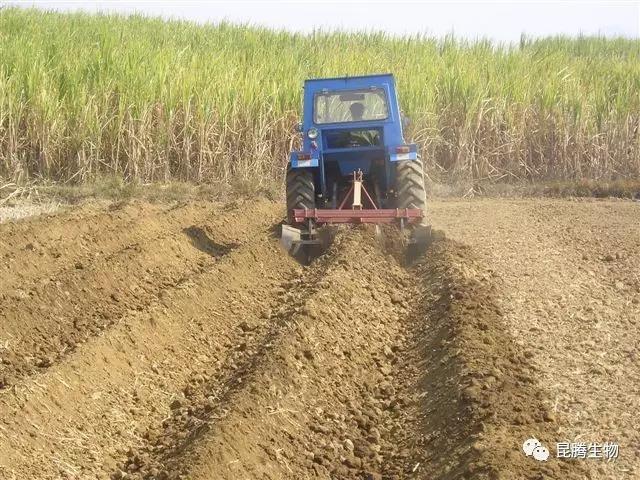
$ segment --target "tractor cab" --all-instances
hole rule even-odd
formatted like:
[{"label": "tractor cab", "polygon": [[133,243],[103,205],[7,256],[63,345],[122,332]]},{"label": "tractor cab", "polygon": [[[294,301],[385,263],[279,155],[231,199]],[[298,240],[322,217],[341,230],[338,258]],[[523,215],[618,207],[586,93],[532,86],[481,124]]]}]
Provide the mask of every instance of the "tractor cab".
[{"label": "tractor cab", "polygon": [[403,134],[403,118],[399,108],[394,77],[390,74],[364,76],[307,80],[304,85],[303,117],[299,127],[302,138],[302,150],[291,152],[287,170],[287,198],[288,228],[283,228],[283,239],[287,231],[293,231],[293,239],[312,236],[316,225],[343,223],[396,223],[403,229],[409,225],[422,223],[425,212],[424,176],[416,145],[405,142]]}]

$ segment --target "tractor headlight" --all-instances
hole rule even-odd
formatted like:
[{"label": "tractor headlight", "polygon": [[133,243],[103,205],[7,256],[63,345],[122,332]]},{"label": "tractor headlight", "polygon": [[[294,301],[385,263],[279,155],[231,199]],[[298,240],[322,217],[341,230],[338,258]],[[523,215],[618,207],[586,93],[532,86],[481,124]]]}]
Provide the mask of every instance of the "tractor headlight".
[{"label": "tractor headlight", "polygon": [[315,139],[318,137],[319,133],[318,129],[314,128],[316,127],[312,127],[308,130],[307,134],[310,139]]}]

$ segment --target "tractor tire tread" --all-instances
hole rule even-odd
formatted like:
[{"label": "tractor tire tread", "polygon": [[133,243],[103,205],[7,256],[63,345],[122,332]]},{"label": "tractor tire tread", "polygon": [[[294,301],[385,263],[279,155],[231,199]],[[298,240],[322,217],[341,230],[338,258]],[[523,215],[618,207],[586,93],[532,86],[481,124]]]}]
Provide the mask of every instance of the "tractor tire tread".
[{"label": "tractor tire tread", "polygon": [[397,203],[398,208],[419,208],[426,211],[426,196],[423,166],[420,160],[414,161],[405,161],[399,162],[397,166],[396,177]]},{"label": "tractor tire tread", "polygon": [[296,169],[288,168],[286,176],[286,197],[287,215],[290,224],[292,220],[292,210],[305,208],[310,209],[315,208],[315,189],[312,171],[301,169]]}]

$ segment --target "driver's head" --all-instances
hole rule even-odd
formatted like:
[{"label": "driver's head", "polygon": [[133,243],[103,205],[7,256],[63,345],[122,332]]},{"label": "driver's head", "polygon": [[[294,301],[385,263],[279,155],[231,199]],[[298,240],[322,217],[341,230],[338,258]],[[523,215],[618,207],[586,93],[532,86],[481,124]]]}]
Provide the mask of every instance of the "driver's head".
[{"label": "driver's head", "polygon": [[363,104],[358,102],[354,103],[350,105],[350,110],[352,118],[352,120],[361,120],[363,116],[364,112],[365,109]]}]

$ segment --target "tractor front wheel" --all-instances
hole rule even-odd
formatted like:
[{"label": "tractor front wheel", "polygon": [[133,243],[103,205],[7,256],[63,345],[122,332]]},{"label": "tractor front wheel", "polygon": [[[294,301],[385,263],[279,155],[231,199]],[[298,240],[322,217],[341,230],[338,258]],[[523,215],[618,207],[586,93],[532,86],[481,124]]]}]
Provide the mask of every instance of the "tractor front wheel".
[{"label": "tractor front wheel", "polygon": [[402,161],[397,163],[396,178],[397,208],[418,208],[426,212],[426,196],[423,166],[419,159],[414,161]]},{"label": "tractor front wheel", "polygon": [[286,195],[287,217],[289,225],[293,223],[293,209],[311,209],[315,208],[315,191],[313,173],[307,169],[294,169],[289,167],[286,176]]}]

